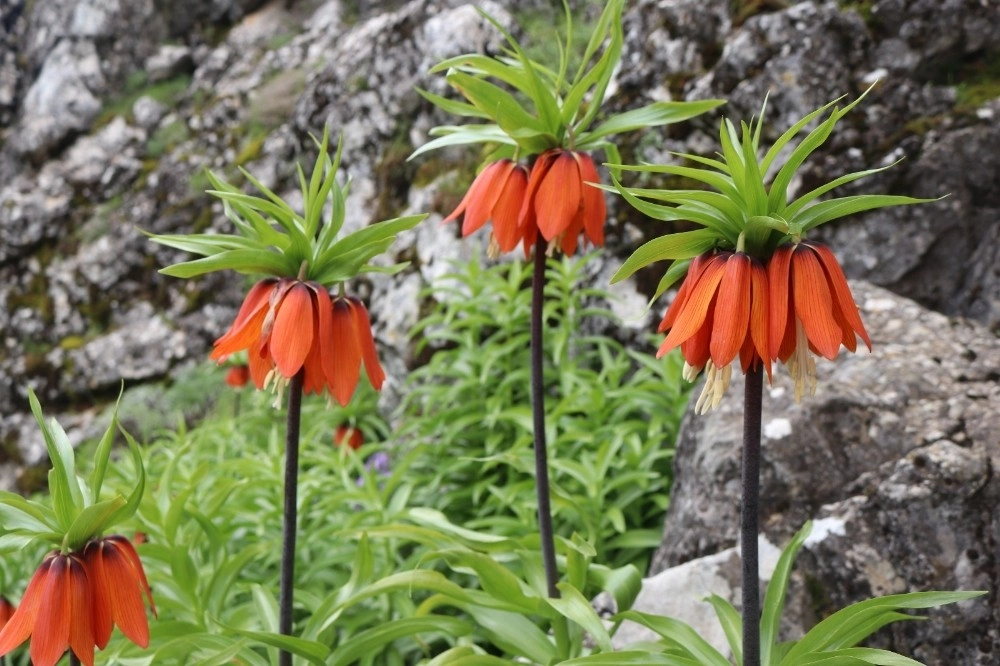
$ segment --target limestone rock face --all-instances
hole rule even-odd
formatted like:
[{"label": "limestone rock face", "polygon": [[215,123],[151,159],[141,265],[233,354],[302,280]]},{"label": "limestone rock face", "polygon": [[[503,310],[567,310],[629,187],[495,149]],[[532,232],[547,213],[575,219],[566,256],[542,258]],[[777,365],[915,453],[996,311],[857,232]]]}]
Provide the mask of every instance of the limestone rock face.
[{"label": "limestone rock face", "polygon": [[[833,610],[871,596],[927,589],[975,589],[996,591],[1000,585],[995,559],[1000,528],[997,509],[1000,487],[994,471],[1000,458],[1000,342],[982,324],[943,316],[867,283],[855,282],[854,293],[873,343],[873,351],[839,356],[834,363],[818,360],[818,390],[799,405],[793,403],[791,382],[783,368],[776,369],[773,386],[765,385],[761,470],[761,526],[771,542],[783,544],[810,518],[837,522],[836,530],[800,555],[798,570],[811,594],[802,605],[813,612],[800,619],[807,627]],[[742,423],[742,383],[736,380],[719,410],[704,416],[686,415],[678,444],[674,485],[662,546],[653,561],[653,572],[726,549],[738,541]],[[934,621],[915,627],[908,623],[880,636],[879,642],[929,664],[993,664],[1000,647],[997,603],[991,598],[935,611]]]}]

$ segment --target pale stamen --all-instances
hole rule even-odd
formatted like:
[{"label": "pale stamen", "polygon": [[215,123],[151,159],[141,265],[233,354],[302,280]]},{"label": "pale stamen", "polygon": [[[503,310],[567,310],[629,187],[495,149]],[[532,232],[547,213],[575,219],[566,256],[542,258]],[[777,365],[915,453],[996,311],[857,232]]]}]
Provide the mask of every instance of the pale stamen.
[{"label": "pale stamen", "polygon": [[720,369],[715,366],[710,358],[706,364],[706,377],[704,387],[695,407],[696,414],[702,415],[719,406],[731,380],[732,368],[731,363]]},{"label": "pale stamen", "polygon": [[495,235],[496,234],[491,233],[489,239],[487,250],[487,255],[490,260],[497,260],[501,253],[500,247]]},{"label": "pale stamen", "polygon": [[785,363],[794,381],[794,398],[796,403],[800,403],[808,390],[809,395],[815,395],[817,385],[815,360],[809,350],[809,344],[801,320],[796,317],[796,339],[793,354]]}]

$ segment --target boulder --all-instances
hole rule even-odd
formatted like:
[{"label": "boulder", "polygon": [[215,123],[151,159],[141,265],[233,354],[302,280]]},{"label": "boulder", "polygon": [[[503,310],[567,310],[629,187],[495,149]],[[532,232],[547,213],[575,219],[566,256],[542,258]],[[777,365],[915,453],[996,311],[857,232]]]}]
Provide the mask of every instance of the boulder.
[{"label": "boulder", "polygon": [[[994,471],[1000,459],[1000,341],[980,323],[946,317],[868,283],[854,282],[854,294],[873,342],[873,351],[842,355],[834,362],[819,361],[817,394],[794,405],[790,380],[783,368],[776,368],[773,383],[764,392],[761,474],[761,527],[771,543],[783,544],[809,519],[823,519],[838,523],[827,538],[805,550],[799,561],[801,606],[808,611],[797,621],[806,627],[839,607],[876,595],[928,589],[989,589],[990,597],[938,610],[929,624],[904,623],[880,634],[876,642],[930,664],[981,665],[993,663],[1000,652],[1000,613],[995,598],[1000,585],[996,557],[1000,526],[1000,483]],[[652,573],[732,547],[738,540],[742,427],[742,381],[735,379],[719,409],[704,416],[686,414],[677,445],[674,486],[664,529],[664,542],[652,561]]]}]

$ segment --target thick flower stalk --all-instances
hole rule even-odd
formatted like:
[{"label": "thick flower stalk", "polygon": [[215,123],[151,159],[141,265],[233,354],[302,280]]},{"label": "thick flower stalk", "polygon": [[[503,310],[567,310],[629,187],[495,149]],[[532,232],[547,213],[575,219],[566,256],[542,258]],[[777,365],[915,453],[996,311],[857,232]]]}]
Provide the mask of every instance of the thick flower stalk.
[{"label": "thick flower stalk", "polygon": [[490,163],[481,170],[457,208],[445,218],[445,222],[462,218],[462,236],[468,236],[492,220],[492,233],[488,251],[491,256],[513,251],[520,243],[527,259],[534,252],[531,339],[531,372],[535,465],[540,541],[548,595],[559,597],[557,564],[551,521],[545,427],[542,342],[546,256],[558,250],[571,257],[581,245],[604,246],[606,214],[605,192],[592,154],[599,150],[617,162],[618,151],[610,136],[646,127],[682,121],[718,106],[722,101],[660,102],[598,120],[610,81],[621,55],[623,40],[622,15],[624,0],[607,1],[574,74],[570,71],[568,46],[573,43],[572,14],[566,2],[566,38],[560,42],[560,62],[546,65],[534,61],[514,38],[493,17],[483,14],[503,35],[510,48],[505,58],[471,53],[448,59],[432,68],[432,72],[446,72],[447,81],[466,101],[457,101],[420,90],[427,100],[447,111],[474,120],[474,124],[439,127],[430,132],[437,137],[416,150],[410,158],[440,147],[477,143],[489,146]]},{"label": "thick flower stalk", "polygon": [[[307,181],[303,170],[298,170],[303,206],[299,212],[245,171],[241,172],[264,196],[251,196],[209,173],[214,195],[223,201],[225,211],[237,234],[151,235],[153,241],[202,256],[160,270],[166,274],[186,278],[224,269],[263,277],[249,290],[230,328],[216,340],[210,357],[220,363],[234,353],[246,351],[250,376],[258,389],[275,389],[278,404],[287,387],[287,404],[283,528],[279,604],[279,632],[287,636],[292,634],[299,438],[302,394],[324,394],[347,406],[359,382],[362,364],[373,388],[380,390],[385,378],[377,353],[367,310],[359,299],[346,296],[346,283],[366,272],[393,273],[406,265],[377,266],[371,261],[389,248],[397,233],[412,228],[426,216],[414,215],[372,224],[344,237],[338,236],[344,225],[346,189],[337,183],[342,143],[331,160],[328,133],[324,132],[312,173]],[[291,666],[291,652],[279,652],[279,665]]]},{"label": "thick flower stalk", "polygon": [[[924,201],[902,196],[866,195],[818,200],[833,189],[883,169],[847,174],[789,201],[788,190],[797,170],[831,133],[838,122],[864,95],[842,109],[835,109],[793,148],[786,150],[799,133],[836,103],[832,102],[810,114],[785,131],[762,157],[759,143],[766,104],[757,121],[737,128],[725,119],[720,128],[721,158],[679,155],[702,168],[675,165],[613,166],[614,187],[631,205],[652,218],[667,222],[688,221],[701,228],[662,236],[642,245],[625,263],[612,280],[619,281],[652,262],[667,259],[673,261],[656,290],[654,300],[680,279],[684,279],[659,328],[667,334],[658,355],[679,347],[685,359],[684,377],[692,382],[704,370],[706,383],[694,410],[700,414],[720,405],[731,378],[731,365],[738,355],[745,375],[741,529],[743,568],[743,666],[760,666],[760,615],[757,548],[759,505],[759,470],[763,376],[776,360],[785,364],[794,378],[796,402],[815,390],[815,353],[834,360],[841,347],[855,351],[859,335],[871,350],[871,343],[843,273],[831,250],[804,237],[818,225],[858,212]],[[697,181],[706,187],[688,190],[660,190],[624,187],[615,175],[619,170],[658,173]],[[778,168],[775,160],[787,153],[787,161]]]}]

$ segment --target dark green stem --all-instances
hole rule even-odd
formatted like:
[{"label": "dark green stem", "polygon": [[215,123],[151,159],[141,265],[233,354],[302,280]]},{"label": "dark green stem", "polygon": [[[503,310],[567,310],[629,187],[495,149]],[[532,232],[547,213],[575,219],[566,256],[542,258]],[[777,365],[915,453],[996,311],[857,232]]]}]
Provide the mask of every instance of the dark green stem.
[{"label": "dark green stem", "polygon": [[742,459],[742,502],[741,527],[743,652],[743,666],[760,666],[760,612],[758,534],[760,477],[759,468],[760,458],[763,368],[759,364],[746,373],[745,382],[743,448]]},{"label": "dark green stem", "polygon": [[535,249],[534,267],[532,287],[531,330],[531,379],[536,480],[538,503],[538,519],[542,556],[546,578],[548,597],[557,599],[560,595],[557,587],[558,573],[555,556],[551,512],[546,440],[544,398],[543,311],[547,244],[544,238],[539,236]]},{"label": "dark green stem", "polygon": [[[297,486],[302,392],[303,388],[304,370],[300,370],[291,380],[289,387],[288,406],[286,428],[286,446],[284,492],[283,533],[279,604],[279,630],[282,635],[291,635],[292,628],[294,569],[295,561],[297,514]],[[279,654],[279,666],[292,666],[292,653],[283,650]]]},{"label": "dark green stem", "polygon": [[[69,666],[81,666],[79,659],[78,659],[71,649],[69,652]],[[4,656],[1,663],[6,663]]]}]

